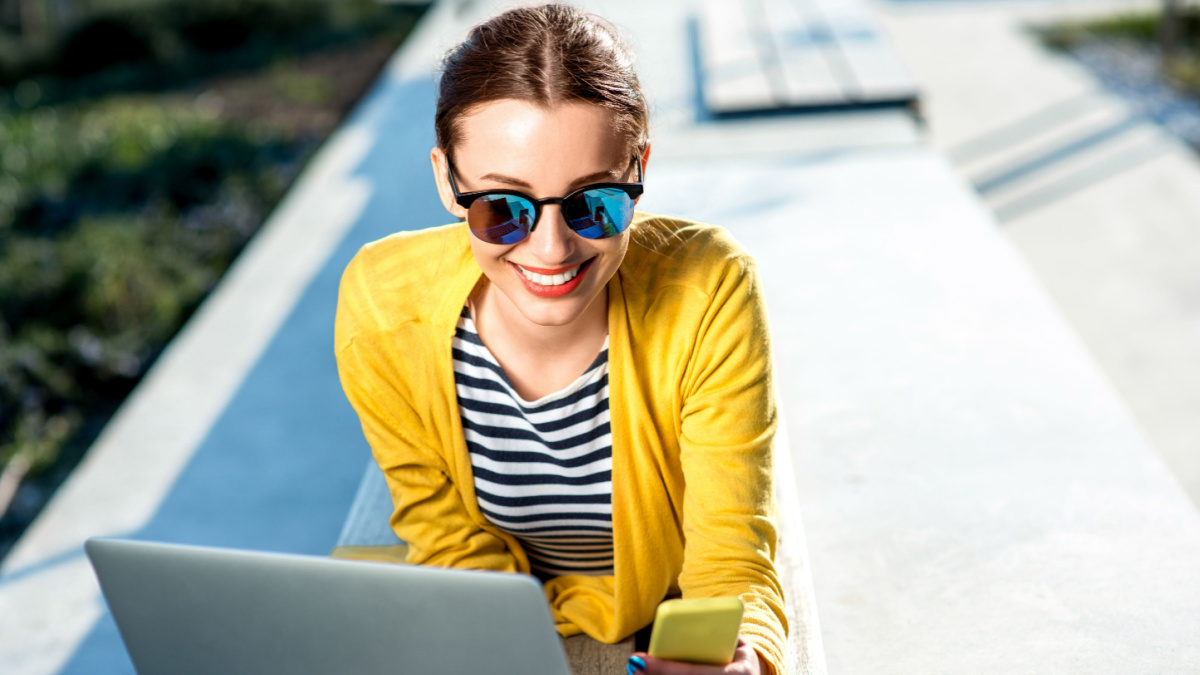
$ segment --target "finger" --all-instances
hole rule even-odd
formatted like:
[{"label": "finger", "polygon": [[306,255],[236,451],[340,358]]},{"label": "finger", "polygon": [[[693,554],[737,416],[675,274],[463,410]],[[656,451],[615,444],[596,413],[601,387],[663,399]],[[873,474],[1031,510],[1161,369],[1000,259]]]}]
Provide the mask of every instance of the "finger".
[{"label": "finger", "polygon": [[631,675],[687,675],[721,675],[728,672],[741,672],[739,671],[726,671],[727,666],[715,666],[672,661],[653,657],[643,652],[637,652],[631,656],[630,664],[636,664],[635,657],[640,659],[645,665],[644,670],[629,669]]},{"label": "finger", "polygon": [[729,666],[728,672],[733,673],[759,673],[763,672],[761,663],[758,652],[748,643],[739,638],[733,661]]}]

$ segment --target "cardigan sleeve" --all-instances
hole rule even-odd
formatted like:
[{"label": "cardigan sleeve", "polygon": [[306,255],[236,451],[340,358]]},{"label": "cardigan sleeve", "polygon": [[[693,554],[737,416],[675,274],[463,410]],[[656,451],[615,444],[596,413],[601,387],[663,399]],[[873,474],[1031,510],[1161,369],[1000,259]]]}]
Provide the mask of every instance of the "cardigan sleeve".
[{"label": "cardigan sleeve", "polygon": [[379,371],[379,366],[353,343],[338,352],[338,365],[344,391],[358,414],[365,436],[386,479],[395,509],[390,520],[391,527],[408,546],[406,562],[446,567],[517,571],[517,562],[505,543],[498,537],[484,530],[470,518],[460,493],[448,477],[444,460],[421,440],[419,426],[411,407]]},{"label": "cardigan sleeve", "polygon": [[740,632],[777,674],[785,673],[784,649],[788,627],[783,595],[774,565],[778,534],[775,517],[773,469],[773,442],[777,422],[772,381],[772,370],[766,309],[755,262],[747,254],[729,259],[697,329],[692,357],[681,382],[681,413],[680,458],[685,481],[683,524],[685,547],[679,582],[683,597],[739,596],[746,605]]},{"label": "cardigan sleeve", "polygon": [[[486,531],[470,517],[460,492],[451,478],[430,414],[421,415],[420,397],[430,395],[419,376],[427,351],[414,344],[403,345],[407,339],[381,327],[385,316],[395,313],[386,302],[376,301],[382,276],[370,259],[360,253],[345,270],[341,281],[335,326],[336,359],[343,390],[356,412],[373,455],[384,474],[395,508],[389,523],[399,538],[408,545],[407,562],[447,567],[514,571],[519,568],[515,557],[501,537]],[[411,334],[407,342],[418,342]]]}]

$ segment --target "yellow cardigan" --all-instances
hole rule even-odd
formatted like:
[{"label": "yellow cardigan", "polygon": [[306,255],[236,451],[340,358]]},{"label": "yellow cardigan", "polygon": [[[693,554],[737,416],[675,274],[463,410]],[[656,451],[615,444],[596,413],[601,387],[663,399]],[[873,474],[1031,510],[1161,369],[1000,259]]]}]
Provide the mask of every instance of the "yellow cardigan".
[{"label": "yellow cardigan", "polygon": [[[787,629],[782,592],[774,566],[777,537],[773,484],[773,445],[776,422],[767,316],[755,262],[723,228],[638,212],[626,258],[608,284],[609,380],[612,443],[614,576],[565,575],[547,581],[545,591],[561,635],[583,634],[613,644],[652,622],[657,604],[668,594],[696,597],[741,596],[746,606],[741,632],[777,673],[784,673],[783,652]],[[529,573],[529,563],[518,540],[489,523],[477,506],[471,464],[458,411],[450,343],[462,306],[482,275],[470,249],[466,224],[458,224],[395,234],[362,247],[342,275],[334,344],[341,382],[388,483],[395,509],[390,525],[409,546],[408,563]]]}]

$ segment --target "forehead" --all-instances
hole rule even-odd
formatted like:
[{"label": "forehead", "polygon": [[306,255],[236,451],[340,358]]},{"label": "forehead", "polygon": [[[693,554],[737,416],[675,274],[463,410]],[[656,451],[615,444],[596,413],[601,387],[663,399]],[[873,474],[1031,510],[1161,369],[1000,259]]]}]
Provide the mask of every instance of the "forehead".
[{"label": "forehead", "polygon": [[480,174],[491,172],[526,178],[542,174],[558,174],[565,178],[613,168],[627,162],[631,154],[627,139],[618,127],[616,113],[601,106],[580,102],[559,103],[546,108],[524,101],[505,99],[481,104],[459,122],[460,139],[454,153],[456,166],[465,172]]}]

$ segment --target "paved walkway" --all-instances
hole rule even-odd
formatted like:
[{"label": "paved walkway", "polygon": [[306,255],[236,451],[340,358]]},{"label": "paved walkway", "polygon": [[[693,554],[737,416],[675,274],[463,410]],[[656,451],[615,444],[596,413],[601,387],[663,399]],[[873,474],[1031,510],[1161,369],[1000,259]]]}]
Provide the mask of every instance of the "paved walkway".
[{"label": "paved walkway", "polygon": [[[691,29],[684,1],[593,3],[631,36],[656,116],[644,208],[725,224],[760,260],[771,316],[787,439],[779,445],[795,473],[799,498],[786,517],[803,518],[824,660],[830,672],[1184,672],[1200,660],[1200,582],[1200,517],[1141,434],[1117,397],[971,189],[901,111],[714,122],[697,113]],[[85,536],[108,534],[324,555],[334,544],[368,450],[340,392],[330,345],[337,276],[359,245],[389,232],[446,222],[427,175],[433,103],[432,62],[494,3],[443,3],[435,9],[346,127],[330,142],[265,230],[106,431],[87,459],[0,569],[0,669],[7,674],[132,672],[79,547]]]},{"label": "paved walkway", "polygon": [[1097,79],[1070,58],[1048,52],[1025,27],[1068,18],[1108,15],[1139,8],[1159,8],[1161,2],[1091,0],[1084,2],[892,3],[878,5],[898,49],[923,85],[931,145],[947,154],[961,175],[974,186],[1111,381],[1196,505],[1200,505],[1200,286],[1200,159],[1132,105],[1108,93]]}]

